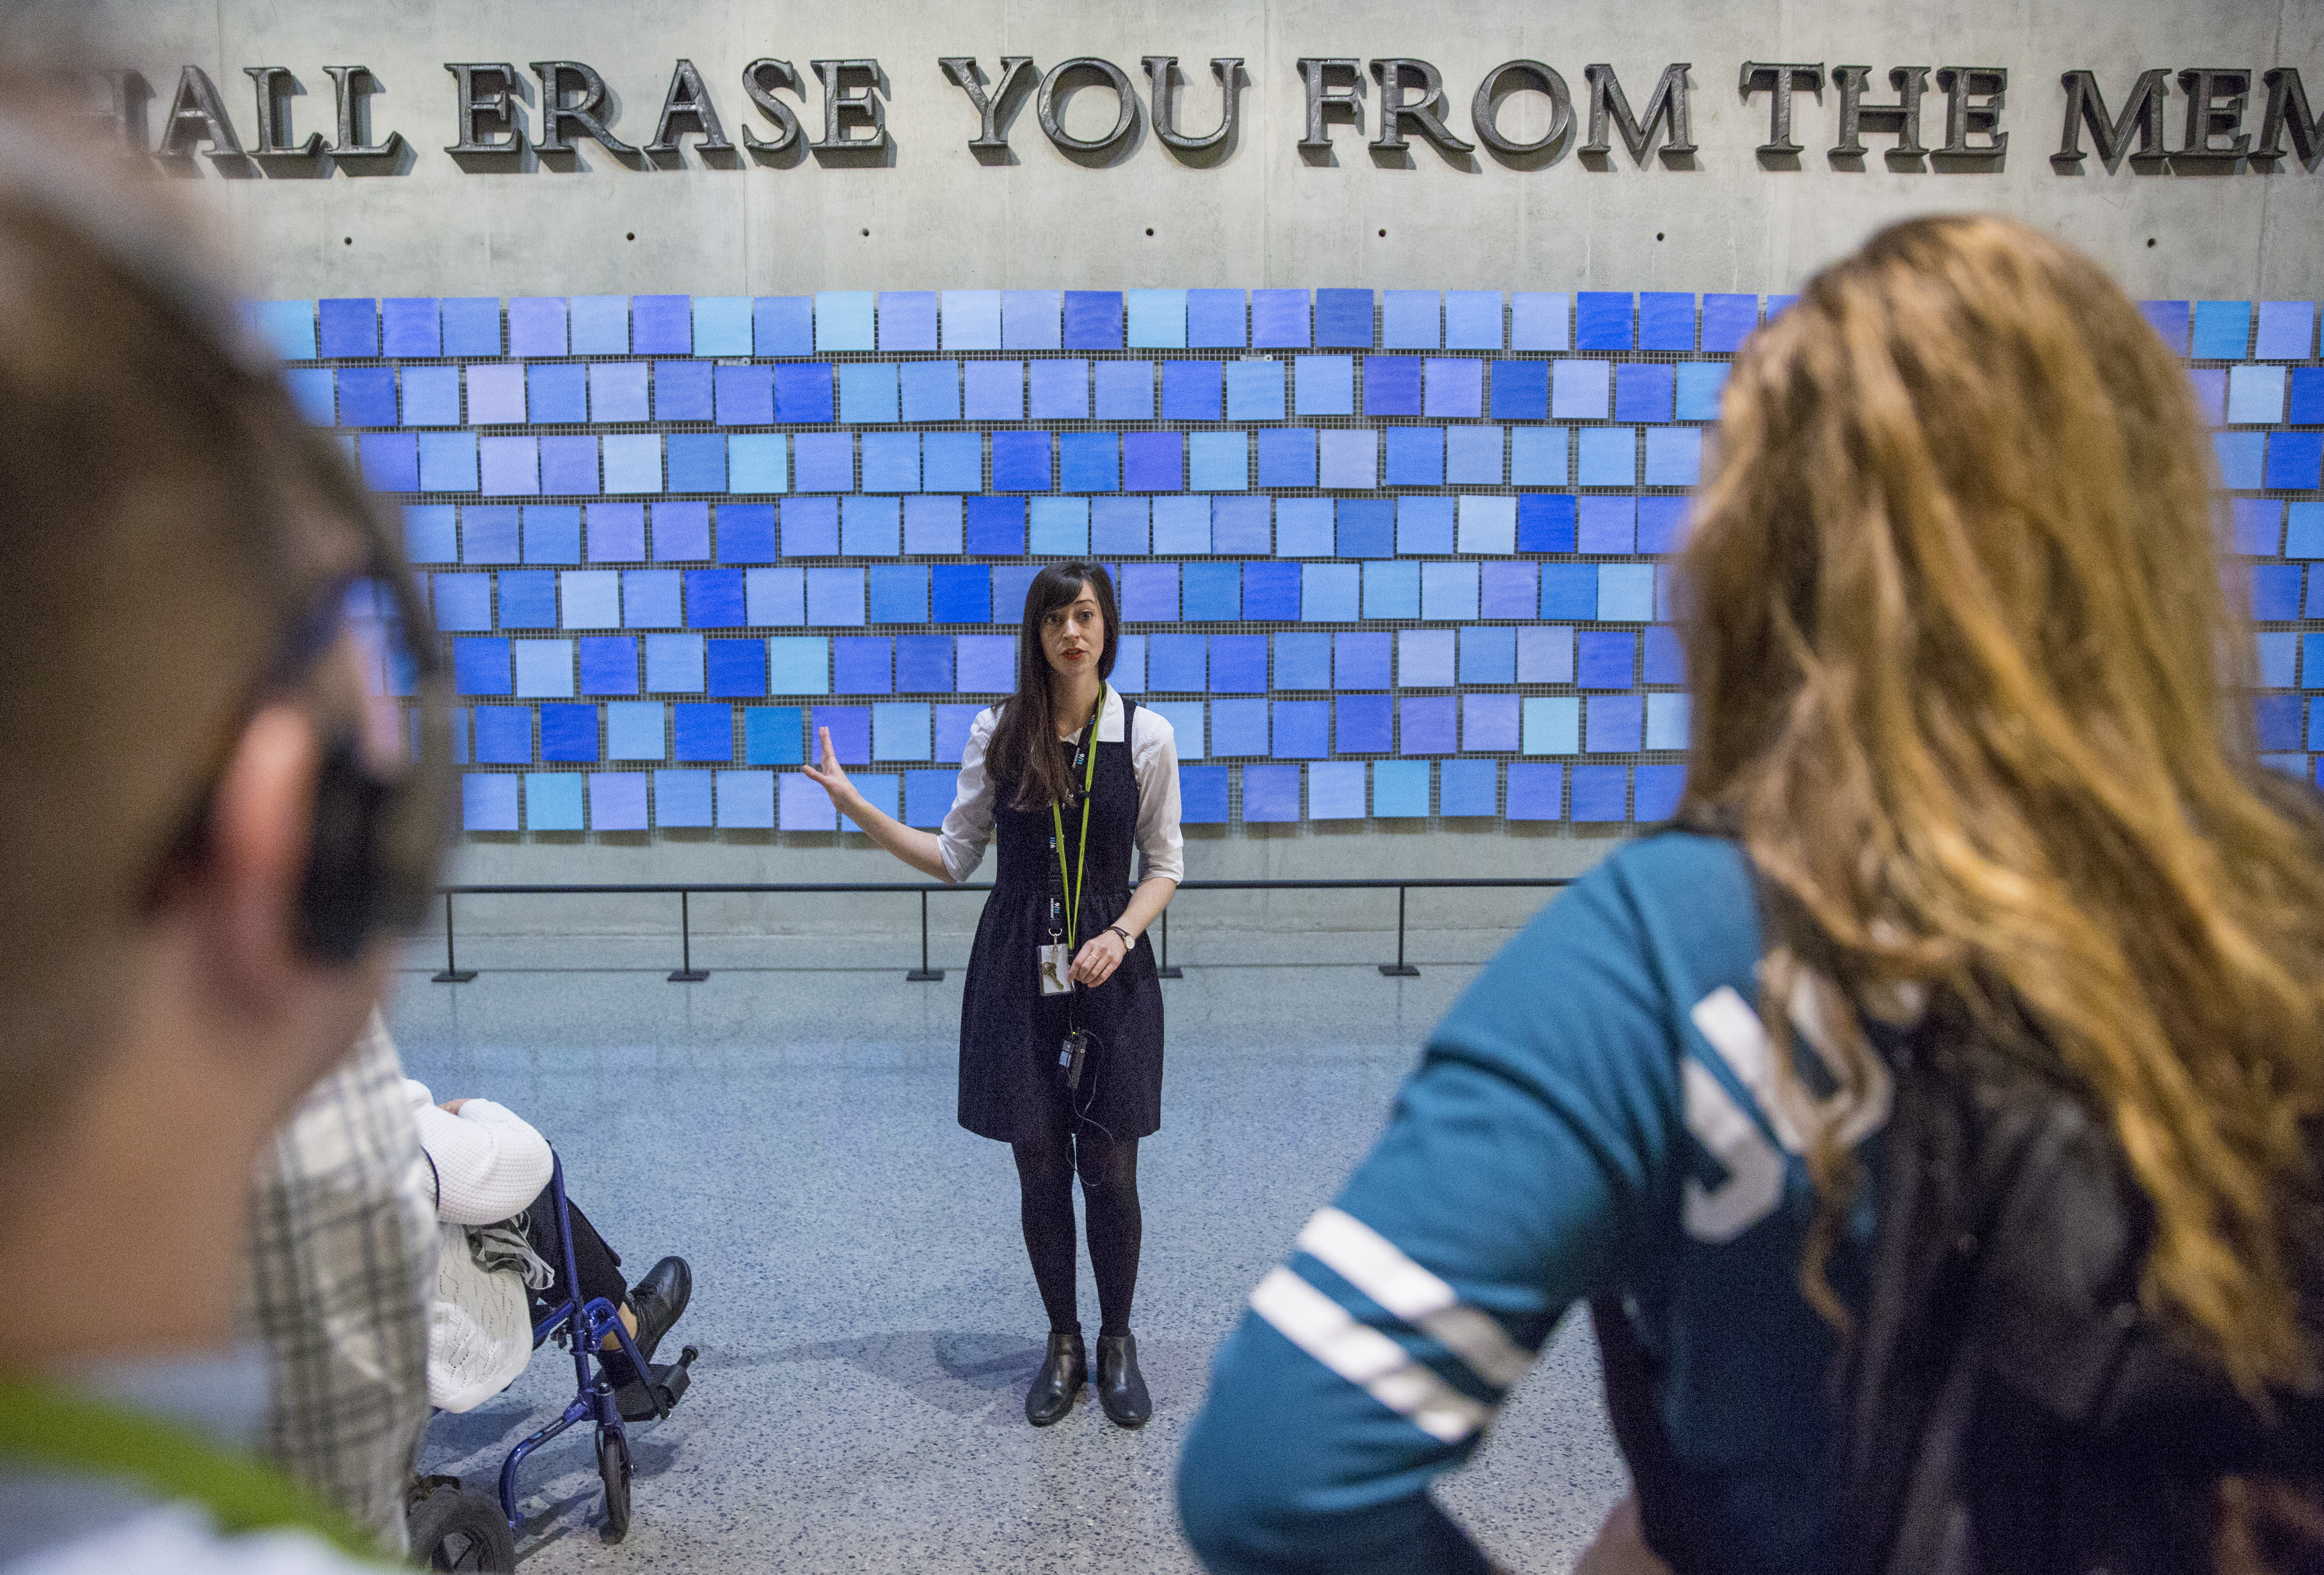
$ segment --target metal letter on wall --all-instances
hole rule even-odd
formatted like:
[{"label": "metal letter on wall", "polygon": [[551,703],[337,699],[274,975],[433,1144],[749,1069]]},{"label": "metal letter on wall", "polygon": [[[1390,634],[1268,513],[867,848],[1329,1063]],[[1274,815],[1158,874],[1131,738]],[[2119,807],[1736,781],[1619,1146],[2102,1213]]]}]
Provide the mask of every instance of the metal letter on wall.
[{"label": "metal letter on wall", "polygon": [[521,156],[526,143],[522,106],[515,98],[516,69],[510,62],[445,62],[445,69],[456,77],[457,142],[445,150],[455,155]]},{"label": "metal letter on wall", "polygon": [[223,170],[246,168],[246,156],[213,82],[198,66],[183,66],[179,86],[168,112],[158,157],[189,166],[198,145],[207,143],[208,157]]},{"label": "metal letter on wall", "polygon": [[1792,139],[1794,89],[1815,92],[1820,101],[1824,81],[1823,63],[1775,63],[1747,61],[1741,65],[1738,89],[1746,101],[1754,91],[1766,90],[1771,97],[1770,136],[1756,149],[1758,154],[1795,161],[1803,146]]},{"label": "metal letter on wall", "polygon": [[754,106],[775,125],[778,134],[770,139],[761,138],[746,125],[742,133],[743,144],[756,155],[774,154],[800,145],[804,135],[798,113],[773,95],[779,88],[804,98],[803,82],[790,61],[763,57],[750,63],[742,74],[745,90]]},{"label": "metal letter on wall", "polygon": [[2304,168],[2314,169],[2324,148],[2324,116],[2310,115],[2298,69],[2275,67],[2264,73],[2263,81],[2269,91],[2259,143],[2249,156],[2255,164],[2265,159],[2271,168],[2284,156],[2280,138],[2289,129],[2297,158]]},{"label": "metal letter on wall", "polygon": [[[1937,86],[1947,93],[1946,143],[1936,152],[1939,161],[1988,162],[2003,160],[2009,134],[1997,127],[2005,102],[2009,71],[2001,67],[1941,66],[1936,75]],[[1968,140],[1972,134],[1989,137],[1988,143],[1972,145]]]},{"label": "metal letter on wall", "polygon": [[[893,144],[885,125],[884,104],[881,96],[885,79],[875,59],[816,60],[810,63],[821,81],[823,98],[824,137],[811,145],[821,154],[872,155],[882,153]],[[851,129],[868,126],[872,134],[861,137],[849,135]]]},{"label": "metal letter on wall", "polygon": [[[1461,139],[1445,125],[1443,117],[1447,106],[1440,71],[1428,61],[1406,58],[1373,59],[1370,68],[1380,85],[1379,131],[1371,144],[1376,152],[1400,153],[1406,149],[1405,132],[1406,124],[1447,154],[1473,152],[1474,145]],[[1416,97],[1406,97],[1406,86],[1416,84],[1419,90]]]},{"label": "metal letter on wall", "polygon": [[1031,56],[1003,56],[1001,60],[1001,73],[989,93],[982,84],[980,69],[973,57],[943,57],[938,63],[945,73],[968,97],[980,116],[980,134],[966,145],[979,155],[1000,155],[1008,152],[1007,133],[999,121],[1008,99],[1034,68]]},{"label": "metal letter on wall", "polygon": [[257,139],[251,154],[264,167],[318,163],[320,154],[327,151],[321,134],[311,132],[304,143],[293,147],[290,101],[301,90],[299,83],[288,67],[260,66],[242,68],[254,83],[256,101]]},{"label": "metal letter on wall", "polygon": [[677,61],[651,142],[643,150],[650,156],[672,160],[679,155],[678,137],[690,134],[700,136],[697,152],[732,154],[734,145],[725,138],[723,126],[701,75],[691,60],[682,58]]},{"label": "metal letter on wall", "polygon": [[[1077,57],[1058,63],[1043,77],[1037,96],[1037,115],[1043,131],[1060,150],[1071,154],[1102,154],[1120,143],[1135,131],[1139,121],[1139,98],[1132,81],[1120,67],[1097,57]],[[1065,78],[1075,76],[1101,78],[1117,97],[1118,114],[1112,128],[1095,139],[1073,138],[1064,128],[1056,107],[1061,88],[1066,88]]]},{"label": "metal letter on wall", "polygon": [[1584,67],[1591,88],[1589,137],[1580,151],[1602,163],[1611,148],[1607,136],[1609,118],[1637,165],[1644,165],[1657,122],[1664,126],[1667,137],[1658,154],[1666,164],[1683,165],[1697,150],[1691,137],[1688,73],[1692,63],[1679,62],[1666,66],[1647,105],[1643,122],[1634,118],[1611,64],[1595,63]]},{"label": "metal letter on wall", "polygon": [[[1362,78],[1359,61],[1351,58],[1302,58],[1296,61],[1305,87],[1305,134],[1297,145],[1304,153],[1329,155],[1330,143],[1325,124],[1327,115],[1345,115],[1359,135],[1363,131]],[[1343,73],[1351,80],[1336,86],[1326,81],[1326,73]]]},{"label": "metal letter on wall", "polygon": [[1204,154],[1231,149],[1239,125],[1239,94],[1245,77],[1240,57],[1213,58],[1209,65],[1222,85],[1222,116],[1214,130],[1199,137],[1185,134],[1177,128],[1172,78],[1176,68],[1176,57],[1145,56],[1141,61],[1150,81],[1150,120],[1158,140],[1173,152],[1183,156]]},{"label": "metal letter on wall", "polygon": [[[2251,136],[2241,130],[2248,97],[2251,72],[2238,69],[2196,68],[2181,70],[2178,80],[2188,97],[2184,145],[2172,155],[2172,165],[2231,169],[2250,149]],[[2215,139],[2225,135],[2233,139],[2227,146],[2219,146]]]},{"label": "metal letter on wall", "polygon": [[1839,65],[1832,68],[1831,79],[1839,98],[1840,139],[1827,155],[1835,163],[1861,161],[1867,152],[1861,137],[1866,131],[1897,136],[1896,145],[1885,155],[1892,166],[1917,164],[1925,152],[1920,140],[1922,100],[1927,85],[1929,67],[1896,67],[1888,71],[1889,85],[1900,95],[1895,104],[1865,104],[1862,97],[1872,68],[1865,65]]},{"label": "metal letter on wall", "polygon": [[[614,135],[606,116],[616,112],[604,79],[593,67],[576,60],[530,62],[540,83],[542,132],[535,147],[542,155],[570,155],[577,152],[569,135],[591,137],[613,155],[634,159],[639,150]],[[567,88],[578,89],[579,97],[567,98]]]},{"label": "metal letter on wall", "polygon": [[2051,162],[2061,170],[2079,165],[2085,156],[2080,145],[2080,132],[2087,125],[2103,165],[2110,172],[2118,168],[2135,125],[2137,132],[2137,151],[2131,155],[2135,166],[2159,166],[2164,159],[2163,118],[2168,93],[2168,69],[2158,68],[2140,73],[2119,115],[2110,119],[2095,72],[2088,69],[2069,70],[2060,77],[2066,97],[2060,151],[2051,156]]},{"label": "metal letter on wall", "polygon": [[400,132],[391,132],[384,142],[374,144],[368,142],[368,98],[381,89],[377,78],[366,65],[325,66],[336,87],[337,142],[331,151],[333,164],[354,175],[397,172],[408,166],[407,145]]},{"label": "metal letter on wall", "polygon": [[[1471,114],[1472,127],[1480,142],[1496,154],[1508,159],[1547,158],[1571,133],[1573,118],[1569,89],[1561,74],[1543,62],[1521,59],[1505,62],[1485,74],[1472,99]],[[1505,136],[1499,127],[1498,114],[1501,99],[1526,88],[1545,93],[1551,100],[1551,119],[1545,134],[1531,142],[1521,142]],[[1517,87],[1503,87],[1513,79],[1520,79]]]}]

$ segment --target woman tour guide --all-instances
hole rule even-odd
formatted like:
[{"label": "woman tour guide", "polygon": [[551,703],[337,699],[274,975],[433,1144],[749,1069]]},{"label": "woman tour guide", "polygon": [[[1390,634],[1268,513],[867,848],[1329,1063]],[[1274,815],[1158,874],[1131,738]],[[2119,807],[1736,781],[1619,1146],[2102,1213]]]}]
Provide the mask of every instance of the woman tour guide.
[{"label": "woman tour guide", "polygon": [[[1166,907],[1184,870],[1176,752],[1170,723],[1110,688],[1119,640],[1114,587],[1102,565],[1070,561],[1046,566],[1028,588],[1021,629],[1016,695],[977,715],[964,752],[956,797],[938,833],[908,827],[865,802],[836,760],[827,730],[820,731],[820,766],[806,769],[851,821],[906,864],[948,883],[967,879],[997,833],[999,870],[976,934],[963,1000],[958,1120],[973,1133],[1011,1144],[1020,1180],[1023,1235],[1050,1325],[1046,1358],[1025,1402],[1028,1423],[1047,1427],[1067,1415],[1089,1371],[1077,1312],[1073,1176],[1081,1175],[1101,1316],[1094,1386],[1108,1417],[1124,1428],[1142,1427],[1151,1412],[1129,1324],[1142,1233],[1136,1178],[1138,1140],[1159,1128],[1163,1023],[1157,970],[1144,933]],[[1143,855],[1142,880],[1131,889],[1132,849]]]}]

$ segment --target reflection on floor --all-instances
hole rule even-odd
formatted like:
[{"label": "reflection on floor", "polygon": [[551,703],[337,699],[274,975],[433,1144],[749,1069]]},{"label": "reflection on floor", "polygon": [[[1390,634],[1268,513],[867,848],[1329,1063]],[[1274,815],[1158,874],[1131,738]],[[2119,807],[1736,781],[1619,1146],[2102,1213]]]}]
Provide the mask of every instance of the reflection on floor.
[{"label": "reflection on floor", "polygon": [[[1169,1045],[1163,1129],[1140,1152],[1146,1249],[1135,1323],[1157,1414],[1140,1434],[1115,1430],[1092,1402],[1050,1430],[1028,1428],[1020,1409],[1046,1327],[1019,1236],[1014,1174],[1006,1149],[959,1129],[953,1114],[961,970],[936,985],[906,983],[899,970],[730,969],[697,952],[709,981],[680,986],[616,942],[517,950],[554,967],[487,969],[474,983],[438,987],[419,968],[403,975],[390,1014],[410,1070],[441,1098],[487,1095],[526,1115],[559,1147],[573,1193],[637,1273],[666,1251],[684,1253],[696,1268],[695,1303],[669,1342],[702,1348],[682,1410],[634,1433],[633,1526],[619,1548],[601,1542],[602,1502],[586,1430],[568,1432],[527,1466],[526,1570],[1191,1571],[1172,1507],[1175,1458],[1219,1341],[1255,1284],[1371,1141],[1425,1031],[1476,970],[1427,960],[1481,953],[1416,934],[1418,980],[1383,979],[1372,966],[1194,966],[1166,988]],[[1471,1468],[1443,1496],[1502,1566],[1529,1575],[1566,1570],[1625,1483],[1605,1423],[1586,1320],[1571,1318]],[[490,1482],[508,1448],[569,1396],[572,1368],[551,1349],[496,1401],[432,1425],[424,1468]],[[1083,1322],[1095,1329],[1095,1298],[1084,1265]]]}]

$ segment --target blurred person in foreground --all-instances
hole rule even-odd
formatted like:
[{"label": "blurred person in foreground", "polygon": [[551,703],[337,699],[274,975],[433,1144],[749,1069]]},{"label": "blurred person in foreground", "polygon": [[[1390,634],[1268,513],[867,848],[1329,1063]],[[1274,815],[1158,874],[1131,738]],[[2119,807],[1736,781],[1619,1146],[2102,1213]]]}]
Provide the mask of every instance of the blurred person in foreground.
[{"label": "blurred person in foreground", "polygon": [[272,1393],[258,1446],[263,1456],[375,1533],[383,1550],[401,1556],[407,1549],[406,1505],[429,1413],[428,1313],[437,1276],[438,1246],[433,1174],[415,1122],[396,1045],[376,1009],[350,1055],[304,1095],[260,1154],[251,1203],[252,1266],[248,1324],[268,1349]]},{"label": "blurred person in foreground", "polygon": [[[2014,222],[1966,216],[1899,224],[1821,275],[1737,357],[1681,572],[1693,733],[1679,824],[1622,847],[1535,920],[1442,1020],[1370,1157],[1305,1229],[1223,1347],[1182,1460],[1180,1506],[1192,1544],[1213,1571],[1482,1570],[1486,1557],[1426,1493],[1431,1478],[1465,1460],[1568,1307],[1592,1300],[1615,1426],[1637,1484],[1582,1567],[1612,1571],[2133,1570],[2249,1567],[2311,1498],[2264,1524],[2242,1468],[2317,1469],[2317,1128],[2324,1106],[2324,861],[2310,796],[2260,767],[2249,717],[2254,640],[2223,566],[2208,456],[2183,368],[2091,262]],[[2017,1211],[1930,1244],[1927,1221],[1993,1179],[1924,1140],[1965,1133]],[[1956,1448],[1956,1473],[1919,1497],[1895,1490],[1929,1456],[1923,1437]],[[2026,1131],[2058,1135],[2044,1154],[2008,1144]]]},{"label": "blurred person in foreground", "polygon": [[[0,1568],[11,1571],[346,1570],[373,1544],[353,1524],[250,1456],[269,1395],[264,1351],[233,1342],[246,1278],[251,1178],[259,1151],[300,1097],[349,1055],[390,971],[392,929],[410,920],[433,883],[447,825],[443,704],[423,620],[384,524],[331,442],[299,418],[271,362],[190,254],[190,225],[154,190],[59,149],[12,102],[0,106],[0,1257],[39,1286],[16,1299],[0,1359]],[[424,697],[421,759],[404,765],[393,706],[376,693],[391,675]]]}]

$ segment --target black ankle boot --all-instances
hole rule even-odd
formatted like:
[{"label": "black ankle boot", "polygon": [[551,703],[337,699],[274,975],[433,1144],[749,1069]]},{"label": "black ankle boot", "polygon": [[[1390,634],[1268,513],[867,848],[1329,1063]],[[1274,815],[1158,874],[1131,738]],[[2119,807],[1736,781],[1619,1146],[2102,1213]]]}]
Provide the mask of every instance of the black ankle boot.
[{"label": "black ankle boot", "polygon": [[1025,1404],[1026,1419],[1036,1427],[1053,1425],[1069,1414],[1087,1376],[1087,1359],[1081,1332],[1077,1330],[1050,1331],[1045,1361],[1035,1377]]},{"label": "black ankle boot", "polygon": [[1134,1336],[1126,1334],[1098,1336],[1095,1390],[1107,1416],[1118,1425],[1129,1430],[1142,1427],[1151,1417],[1150,1397],[1138,1365]]}]

